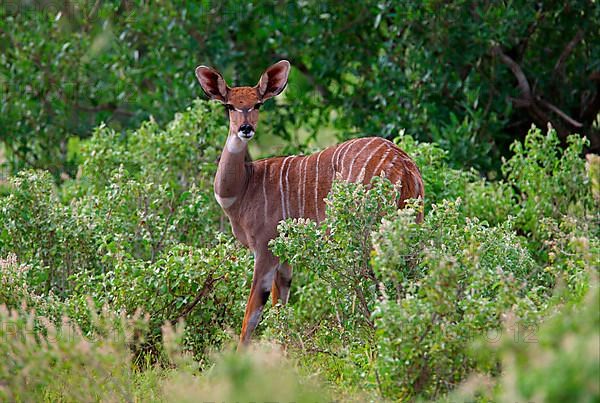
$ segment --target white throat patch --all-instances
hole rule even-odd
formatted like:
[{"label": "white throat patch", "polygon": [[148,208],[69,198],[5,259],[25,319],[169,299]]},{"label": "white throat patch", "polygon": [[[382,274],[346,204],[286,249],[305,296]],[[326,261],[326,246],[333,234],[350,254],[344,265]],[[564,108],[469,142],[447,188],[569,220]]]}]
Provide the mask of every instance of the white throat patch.
[{"label": "white throat patch", "polygon": [[220,206],[224,209],[226,209],[233,205],[237,199],[237,197],[223,197],[219,196],[216,192],[214,194],[217,201]]},{"label": "white throat patch", "polygon": [[245,141],[240,138],[238,132],[238,135],[229,135],[227,141],[226,145],[227,149],[230,153],[236,154],[241,152],[244,151],[246,146],[247,140]]}]

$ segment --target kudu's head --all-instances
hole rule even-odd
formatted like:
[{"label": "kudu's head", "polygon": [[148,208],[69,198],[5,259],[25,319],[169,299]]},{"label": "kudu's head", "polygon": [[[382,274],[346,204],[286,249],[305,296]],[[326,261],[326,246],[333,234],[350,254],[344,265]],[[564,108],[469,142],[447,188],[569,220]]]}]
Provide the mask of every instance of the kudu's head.
[{"label": "kudu's head", "polygon": [[198,66],[195,71],[197,77],[203,90],[210,99],[219,101],[225,105],[228,111],[230,126],[229,133],[236,136],[245,143],[254,136],[258,120],[259,108],[266,100],[279,94],[283,91],[286,85],[291,64],[286,60],[281,60],[268,68],[261,76],[258,84],[253,87],[238,87],[232,88],[228,87],[221,74],[213,68],[205,66]]}]

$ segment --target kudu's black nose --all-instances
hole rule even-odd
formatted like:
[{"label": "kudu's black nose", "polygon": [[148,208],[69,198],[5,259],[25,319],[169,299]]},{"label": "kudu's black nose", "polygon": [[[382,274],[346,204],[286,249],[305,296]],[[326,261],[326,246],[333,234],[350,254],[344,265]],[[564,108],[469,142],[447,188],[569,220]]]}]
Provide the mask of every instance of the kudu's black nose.
[{"label": "kudu's black nose", "polygon": [[248,124],[245,124],[241,125],[239,130],[244,134],[246,135],[250,134],[253,130],[253,129],[252,125]]}]

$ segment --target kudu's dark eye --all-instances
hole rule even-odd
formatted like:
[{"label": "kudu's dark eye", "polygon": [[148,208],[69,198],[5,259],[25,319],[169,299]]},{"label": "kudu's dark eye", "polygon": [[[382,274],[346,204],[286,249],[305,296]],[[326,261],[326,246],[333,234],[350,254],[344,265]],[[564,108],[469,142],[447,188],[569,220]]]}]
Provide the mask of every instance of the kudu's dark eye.
[{"label": "kudu's dark eye", "polygon": [[235,109],[235,107],[231,104],[225,104],[226,109],[229,111],[231,111]]},{"label": "kudu's dark eye", "polygon": [[260,108],[263,104],[259,102],[260,103],[256,103],[254,106],[254,109],[257,110],[261,109]]}]

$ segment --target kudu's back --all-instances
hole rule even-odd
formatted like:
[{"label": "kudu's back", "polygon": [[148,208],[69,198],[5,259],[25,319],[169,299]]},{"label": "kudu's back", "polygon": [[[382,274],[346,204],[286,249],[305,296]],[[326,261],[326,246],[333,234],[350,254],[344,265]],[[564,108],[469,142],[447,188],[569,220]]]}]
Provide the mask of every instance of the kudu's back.
[{"label": "kudu's back", "polygon": [[[255,189],[255,194],[263,195],[257,202],[262,203],[265,222],[275,223],[285,218],[307,218],[321,222],[325,217],[325,199],[331,188],[333,180],[337,177],[350,182],[361,182],[368,185],[374,176],[384,175],[393,183],[402,183],[398,207],[403,207],[406,199],[424,197],[424,188],[421,175],[416,165],[408,155],[391,141],[376,137],[354,139],[308,156],[290,156],[265,159],[254,162],[251,188]],[[418,222],[422,220],[422,213],[417,218]]]}]

